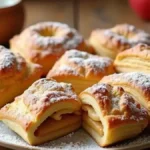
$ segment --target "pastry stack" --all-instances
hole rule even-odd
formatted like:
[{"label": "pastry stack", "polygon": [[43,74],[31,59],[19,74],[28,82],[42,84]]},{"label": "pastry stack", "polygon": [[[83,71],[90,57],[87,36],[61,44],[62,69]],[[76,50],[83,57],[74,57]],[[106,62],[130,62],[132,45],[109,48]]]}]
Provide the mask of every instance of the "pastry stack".
[{"label": "pastry stack", "polygon": [[10,41],[10,49],[0,46],[0,97],[0,120],[16,133],[22,137],[25,141],[31,145],[37,145],[63,136],[82,127],[102,147],[108,146],[124,140],[136,137],[144,130],[150,127],[150,60],[150,35],[142,30],[138,29],[132,25],[126,24],[117,25],[109,29],[97,29],[92,32],[88,40],[85,40],[79,32],[65,24],[56,22],[42,22],[29,27],[14,37]]}]

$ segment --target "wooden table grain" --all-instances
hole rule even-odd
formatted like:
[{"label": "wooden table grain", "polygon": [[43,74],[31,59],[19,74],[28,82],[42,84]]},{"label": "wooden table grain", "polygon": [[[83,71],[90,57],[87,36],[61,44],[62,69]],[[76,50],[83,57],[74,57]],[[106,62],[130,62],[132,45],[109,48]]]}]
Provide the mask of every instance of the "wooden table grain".
[{"label": "wooden table grain", "polygon": [[[26,27],[32,24],[43,21],[54,21],[63,22],[68,24],[72,27],[77,26],[75,25],[74,24],[74,20],[73,16],[77,16],[77,18],[79,13],[79,18],[76,20],[79,20],[78,25],[78,27],[81,33],[86,39],[94,28],[108,28],[120,23],[129,23],[134,25],[139,28],[143,29],[148,32],[150,33],[150,22],[147,22],[142,20],[138,17],[136,15],[129,6],[128,4],[128,0],[57,0],[25,0],[26,17],[26,21],[25,26]],[[72,7],[75,2],[76,1],[79,3],[79,9],[78,9],[76,7]],[[74,15],[74,8],[78,10],[77,14],[78,15]]]}]

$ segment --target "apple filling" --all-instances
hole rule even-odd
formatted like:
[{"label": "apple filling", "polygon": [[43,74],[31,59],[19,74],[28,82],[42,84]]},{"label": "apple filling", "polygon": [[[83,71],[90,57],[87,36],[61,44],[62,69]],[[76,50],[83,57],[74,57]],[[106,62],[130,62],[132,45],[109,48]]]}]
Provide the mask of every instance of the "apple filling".
[{"label": "apple filling", "polygon": [[103,130],[103,126],[98,115],[96,113],[92,107],[92,106],[86,104],[86,106],[85,104],[82,108],[84,112],[83,113],[83,122],[93,129],[93,130],[101,136],[105,135],[104,134]]},{"label": "apple filling", "polygon": [[76,124],[81,124],[81,117],[78,112],[76,113],[68,113],[64,114],[66,110],[62,110],[64,111],[54,113],[54,114],[46,119],[36,130],[34,134],[36,135],[34,136],[40,137],[49,135],[52,131],[53,132],[60,130],[64,128],[65,131],[65,128],[72,126]]}]

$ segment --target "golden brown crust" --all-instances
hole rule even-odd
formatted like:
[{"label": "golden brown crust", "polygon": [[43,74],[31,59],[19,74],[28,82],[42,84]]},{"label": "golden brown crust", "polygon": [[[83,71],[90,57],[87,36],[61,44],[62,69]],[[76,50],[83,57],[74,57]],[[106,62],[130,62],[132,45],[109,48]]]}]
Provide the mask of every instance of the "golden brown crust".
[{"label": "golden brown crust", "polygon": [[[108,84],[121,86],[135,97],[138,99],[141,98],[141,100],[145,107],[149,109],[150,107],[150,75],[137,72],[132,72],[130,73],[123,73],[110,75],[103,78],[102,79],[100,82],[104,83],[108,83]],[[138,93],[139,95],[135,95]],[[136,93],[133,92],[136,91]],[[140,95],[140,97],[138,96]]]},{"label": "golden brown crust", "polygon": [[[13,130],[17,133],[26,141],[30,144],[34,145],[42,143],[46,141],[54,139],[58,137],[66,134],[79,128],[81,124],[80,110],[81,104],[77,96],[73,90],[71,84],[63,83],[59,83],[54,80],[49,80],[44,78],[39,80],[38,80],[31,85],[23,94],[15,98],[15,101],[11,103],[4,106],[0,111],[0,119]],[[47,128],[52,125],[51,129]],[[37,136],[36,133],[40,133]]]},{"label": "golden brown crust", "polygon": [[150,62],[149,64],[150,56],[150,46],[149,46],[145,44],[139,44],[135,46],[134,47],[127,50],[119,53],[116,58],[114,62],[114,65],[117,72],[132,72],[136,71],[146,73],[150,73]]},{"label": "golden brown crust", "polygon": [[[150,35],[139,29],[136,29],[135,26],[134,26],[127,24],[119,24],[121,25],[116,25],[115,27],[108,29],[100,30],[102,29],[97,29],[92,32],[89,40],[90,42],[100,55],[106,56],[110,55],[111,58],[115,58],[116,54],[127,49],[139,43],[141,43],[150,44]],[[108,53],[104,51],[107,49]],[[99,48],[98,46],[99,44]]]},{"label": "golden brown crust", "polygon": [[47,76],[48,78],[52,78],[64,76],[75,76],[87,79],[91,79],[92,78],[93,80],[102,78],[103,76],[114,72],[113,66],[113,62],[110,58],[97,56],[98,55],[92,55],[88,53],[79,51],[77,50],[72,50],[65,52],[65,53],[61,58],[61,59],[57,61],[53,68],[49,72]]},{"label": "golden brown crust", "polygon": [[[87,107],[88,115],[83,115],[83,126],[88,133],[95,139],[100,146],[106,146],[117,142],[126,139],[130,138],[137,135],[147,126],[148,122],[148,114],[147,110],[138,103],[129,93],[125,92],[123,88],[118,86],[112,86],[108,84],[100,83],[98,83],[87,89],[80,94],[79,96],[80,100],[81,98],[82,106],[84,106],[88,105],[90,107]],[[93,117],[88,113],[93,113],[100,119],[95,121],[95,117]],[[83,109],[83,114],[86,114],[85,109]],[[92,111],[88,111],[88,109],[91,109]],[[98,133],[102,130],[102,132]]]},{"label": "golden brown crust", "polygon": [[[109,127],[112,127],[117,126],[124,120],[129,121],[127,120],[138,121],[140,118],[141,120],[148,116],[146,109],[144,108],[134,100],[132,96],[125,92],[123,88],[115,86],[113,87],[107,84],[99,83],[100,84],[96,84],[82,92],[80,95],[82,96],[82,94],[89,94],[96,99],[97,103],[98,104],[103,116],[109,116],[109,115],[113,118],[111,119],[109,119]],[[113,125],[111,125],[111,121],[113,123]],[[115,119],[116,121],[118,123],[115,123]],[[116,118],[115,116],[116,114]],[[110,120],[114,120],[112,121]]]},{"label": "golden brown crust", "polygon": [[23,57],[22,57],[18,54],[14,55],[10,50],[2,46],[0,46],[0,81],[1,79],[0,86],[0,93],[1,97],[0,106],[1,107],[9,102],[13,101],[14,98],[19,95],[27,88],[36,80],[40,78],[42,74],[42,67],[36,64],[28,63],[25,61]]},{"label": "golden brown crust", "polygon": [[137,57],[145,60],[149,60],[150,58],[150,46],[149,46],[146,44],[139,44],[135,46],[134,47],[122,52],[118,54],[115,60],[116,61],[120,61],[125,58],[130,57],[128,58],[133,57]]},{"label": "golden brown crust", "polygon": [[[32,84],[22,95],[15,98],[15,102],[11,104],[8,104],[1,109],[1,114],[7,118],[14,120],[21,123],[25,130],[26,129],[27,130],[30,126],[33,120],[33,118],[39,118],[45,111],[51,107],[56,103],[58,103],[62,101],[68,101],[68,103],[73,103],[76,105],[80,106],[80,104],[76,95],[73,91],[71,84],[61,83],[57,83],[55,80],[41,79]],[[18,111],[17,110],[17,106],[15,106],[13,105],[18,105],[18,107],[20,107],[20,103],[26,107],[26,111],[29,113],[22,114]]]},{"label": "golden brown crust", "polygon": [[[59,81],[67,82],[72,83],[77,93],[79,93],[83,90],[95,83],[99,81],[102,77],[109,74],[114,73],[113,62],[110,58],[97,56],[98,55],[92,55],[88,53],[79,51],[77,50],[72,50],[65,52],[65,54],[57,61],[53,67],[49,72],[47,75],[47,78],[53,78]],[[76,88],[77,89],[79,89],[80,84],[84,85],[85,84],[85,86],[81,91],[77,92]],[[75,83],[79,85],[76,87]],[[87,83],[83,83],[81,83],[82,81]],[[73,80],[78,80],[74,82]]]},{"label": "golden brown crust", "polygon": [[[30,28],[25,29],[21,34],[14,37],[10,40],[10,45],[12,50],[19,53],[28,60],[35,63],[41,64],[44,68],[44,74],[46,74],[50,69],[58,58],[67,50],[69,50],[75,48],[79,50],[85,50],[86,48],[86,44],[83,38],[76,30],[71,28],[67,25],[62,23],[54,22],[42,22],[29,27]],[[88,50],[91,51],[91,49]]]}]

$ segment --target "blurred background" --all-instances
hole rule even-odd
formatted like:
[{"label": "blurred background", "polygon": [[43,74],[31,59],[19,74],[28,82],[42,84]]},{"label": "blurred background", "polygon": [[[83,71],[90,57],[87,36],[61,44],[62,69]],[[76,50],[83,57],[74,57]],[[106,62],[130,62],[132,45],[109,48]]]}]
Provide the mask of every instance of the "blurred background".
[{"label": "blurred background", "polygon": [[[23,0],[20,2],[18,2],[22,0],[1,0],[0,1],[1,6],[5,1],[6,5],[12,7],[13,3],[21,3],[14,9],[8,12],[9,8],[0,8],[0,38],[0,44],[7,43],[10,38],[15,34],[19,33],[21,29],[28,27],[30,25],[43,21],[54,21],[63,22],[68,24],[73,27],[77,28],[84,37],[88,38],[91,31],[95,28],[108,28],[120,23],[127,23],[132,24],[139,28],[143,29],[148,32],[150,32],[150,0]],[[7,9],[7,11],[2,13],[2,9]],[[6,36],[8,31],[9,36]],[[3,25],[5,27],[1,27],[2,23]],[[5,25],[4,22],[8,22]]]},{"label": "blurred background", "polygon": [[[86,38],[90,35],[91,31],[96,28],[108,28],[112,27],[117,24],[124,23],[134,24],[138,28],[140,28],[150,33],[150,0],[21,0],[0,0],[0,44],[4,44],[8,45],[9,39],[16,34],[20,33],[21,30],[29,26],[38,22],[47,21],[54,21],[63,22],[68,24],[72,27],[74,27],[79,30],[82,35]],[[0,147],[0,150],[7,150],[4,148]]]},{"label": "blurred background", "polygon": [[[25,27],[26,27],[37,22],[50,20],[55,21],[64,22],[68,24],[73,27],[74,27],[75,21],[78,21],[78,28],[82,34],[86,37],[88,37],[91,31],[95,28],[108,28],[120,23],[129,23],[134,25],[138,27],[139,28],[143,28],[145,31],[150,32],[150,23],[149,23],[146,18],[146,21],[141,19],[131,8],[128,0],[25,0],[24,3],[25,8],[26,12],[26,18]],[[141,3],[146,3],[144,7],[147,6],[146,0],[131,0],[134,5],[136,6],[138,2],[136,1],[143,1],[138,5],[141,6],[142,8]],[[150,4],[149,6],[149,15],[150,13]],[[74,17],[78,17],[75,20]],[[141,13],[143,13],[142,10]]]}]

